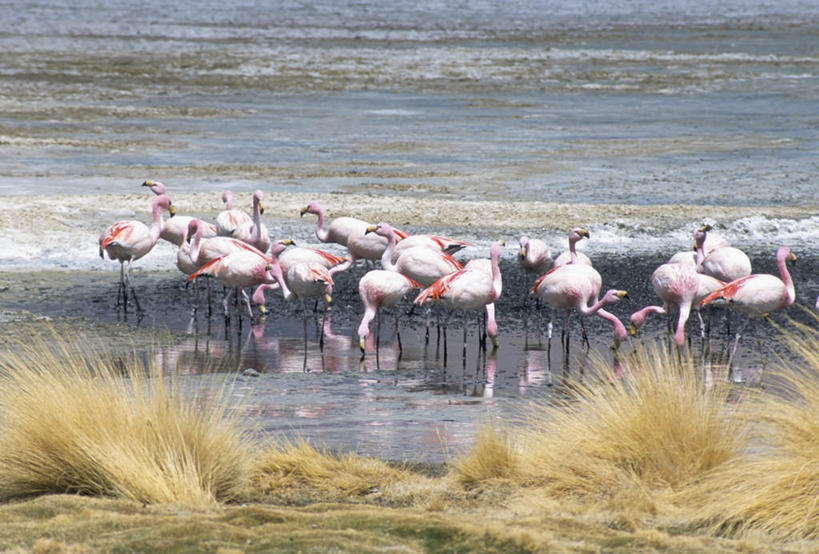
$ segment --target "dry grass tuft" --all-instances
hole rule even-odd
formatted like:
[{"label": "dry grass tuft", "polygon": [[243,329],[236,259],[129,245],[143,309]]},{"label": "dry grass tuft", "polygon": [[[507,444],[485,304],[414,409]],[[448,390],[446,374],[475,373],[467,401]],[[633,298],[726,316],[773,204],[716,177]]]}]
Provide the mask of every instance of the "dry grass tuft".
[{"label": "dry grass tuft", "polygon": [[457,482],[467,487],[472,487],[489,480],[514,480],[519,474],[520,454],[510,440],[499,430],[495,426],[487,425],[480,431],[473,447],[467,454],[455,460],[452,469],[453,475]]},{"label": "dry grass tuft", "polygon": [[600,381],[572,385],[567,400],[556,404],[535,403],[528,411],[526,421],[515,429],[516,443],[514,447],[491,433],[484,435],[468,458],[455,466],[460,482],[474,485],[478,480],[501,476],[515,479],[523,486],[543,488],[551,497],[575,501],[597,509],[613,509],[622,514],[655,513],[659,499],[684,488],[714,468],[735,460],[746,443],[740,420],[733,416],[736,408],[726,403],[726,391],[719,387],[706,388],[693,364],[658,346],[636,352],[628,364],[625,378],[618,380],[608,377],[603,362],[596,363],[597,369],[604,376]]},{"label": "dry grass tuft", "polygon": [[46,493],[65,492],[118,497],[144,503],[174,502],[200,504],[233,498],[246,480],[248,462],[252,457],[250,447],[236,422],[225,414],[225,402],[205,403],[184,393],[175,383],[134,360],[122,362],[97,353],[106,349],[87,340],[34,336],[27,344],[0,357],[0,496],[5,498]]},{"label": "dry grass tuft", "polygon": [[782,337],[794,359],[783,360],[771,374],[770,393],[762,398],[749,418],[754,422],[757,435],[753,448],[738,464],[713,473],[690,494],[692,504],[699,505],[701,516],[714,523],[719,532],[735,534],[760,531],[775,536],[792,539],[819,539],[819,330],[793,321]]},{"label": "dry grass tuft", "polygon": [[287,497],[292,501],[306,501],[314,497],[324,500],[346,499],[351,496],[360,497],[380,492],[408,479],[410,474],[375,458],[363,457],[348,453],[336,454],[318,450],[302,440],[294,444],[289,442],[273,445],[258,456],[250,480],[250,485],[255,495],[268,494]]}]

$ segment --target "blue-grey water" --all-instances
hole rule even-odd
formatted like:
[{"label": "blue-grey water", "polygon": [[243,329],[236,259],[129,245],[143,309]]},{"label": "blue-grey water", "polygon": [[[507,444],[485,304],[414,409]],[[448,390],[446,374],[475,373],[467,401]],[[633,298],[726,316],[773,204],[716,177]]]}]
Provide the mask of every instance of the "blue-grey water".
[{"label": "blue-grey water", "polygon": [[[809,265],[797,275],[797,291],[805,305],[816,297],[819,219],[819,2],[798,0],[658,1],[472,1],[168,2],[0,1],[0,269],[10,270],[3,308],[111,322],[117,265],[97,258],[96,235],[117,216],[147,220],[147,195],[135,189],[146,178],[159,179],[183,198],[213,197],[201,214],[212,217],[225,187],[240,194],[260,188],[269,196],[271,233],[291,235],[303,244],[318,245],[309,223],[276,211],[277,197],[320,193],[372,195],[410,203],[417,197],[447,202],[464,199],[479,214],[487,201],[509,202],[517,210],[534,200],[576,206],[576,222],[589,227],[609,269],[607,283],[617,280],[619,258],[640,255],[630,288],[643,287],[641,301],[652,301],[647,281],[652,266],[688,244],[691,230],[703,220],[695,215],[681,223],[671,216],[685,207],[722,207],[723,220],[708,219],[734,243],[748,249],[761,271],[775,271],[770,258],[777,245],[787,242]],[[257,348],[256,364],[265,372],[243,399],[254,422],[270,430],[300,429],[312,438],[378,455],[440,460],[466,445],[487,414],[507,414],[526,391],[544,384],[542,351],[524,349],[518,314],[508,319],[503,354],[494,361],[469,359],[477,378],[429,361],[430,353],[410,347],[403,369],[372,373],[360,371],[354,329],[360,308],[353,290],[341,293],[350,316],[333,324],[343,344],[330,359],[309,358],[315,373],[291,374],[287,368],[301,368],[301,321],[294,311],[251,334],[247,324],[233,348]],[[74,287],[68,314],[54,298],[31,304],[13,298],[21,275],[45,270],[71,275],[104,272],[107,288]],[[445,230],[477,242],[462,257],[485,255],[491,216],[479,227],[460,226],[455,213]],[[188,336],[188,304],[142,321]],[[174,249],[163,244],[138,264],[137,277],[173,267]],[[562,248],[566,231],[544,212],[541,231],[555,250]],[[620,221],[593,204],[648,208],[640,217]],[[170,283],[154,304],[189,300],[168,271]],[[225,350],[232,344],[219,329],[190,337]],[[501,376],[490,400],[481,400],[492,362]],[[514,306],[525,290],[520,280],[505,292]],[[211,352],[183,370],[193,372],[216,354]],[[521,231],[505,224],[512,245]],[[357,413],[346,423],[351,401]],[[185,351],[174,345],[170,357]]]}]

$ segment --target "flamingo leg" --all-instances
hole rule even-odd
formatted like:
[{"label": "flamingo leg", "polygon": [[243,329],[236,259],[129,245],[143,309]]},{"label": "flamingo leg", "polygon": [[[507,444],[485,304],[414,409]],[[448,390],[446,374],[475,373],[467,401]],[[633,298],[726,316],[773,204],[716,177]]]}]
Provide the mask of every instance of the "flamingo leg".
[{"label": "flamingo leg", "polygon": [[580,315],[579,320],[581,329],[582,337],[583,342],[587,351],[590,349],[590,345],[587,331],[586,330],[583,317]]},{"label": "flamingo leg", "polygon": [[115,309],[120,307],[122,305],[122,301],[124,286],[124,262],[120,260],[120,276],[117,295],[117,299]]},{"label": "flamingo leg", "polygon": [[[131,283],[132,279],[131,272],[131,262],[129,259],[128,263],[128,267],[126,271],[126,282],[127,286],[130,286],[131,292],[138,312],[142,312],[142,309],[137,297],[135,289]],[[126,307],[127,305],[127,287],[126,289]]]},{"label": "flamingo leg", "polygon": [[570,336],[568,327],[570,314],[568,309],[564,318],[564,323],[563,325],[561,339],[563,347],[563,368],[564,374],[568,371],[569,363],[569,358]]},{"label": "flamingo leg", "polygon": [[253,319],[253,313],[249,297],[244,289],[240,289],[248,311],[250,321],[254,320]]},{"label": "flamingo leg", "polygon": [[464,361],[466,360],[467,342],[467,337],[468,313],[464,311],[463,318],[463,345],[462,356]]},{"label": "flamingo leg", "polygon": [[376,309],[376,349],[375,347],[376,353],[376,368],[380,370],[380,356],[379,352],[380,346],[380,326],[381,322],[380,313],[380,307]]},{"label": "flamingo leg", "polygon": [[395,334],[397,339],[399,350],[399,358],[403,351],[400,333],[399,326],[399,322],[398,311],[396,308],[394,312],[395,320]]}]

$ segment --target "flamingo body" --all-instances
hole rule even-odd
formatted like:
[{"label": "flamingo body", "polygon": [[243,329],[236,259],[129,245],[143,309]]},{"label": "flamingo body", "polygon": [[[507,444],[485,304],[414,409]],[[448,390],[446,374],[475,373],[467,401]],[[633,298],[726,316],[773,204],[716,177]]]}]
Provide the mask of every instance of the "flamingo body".
[{"label": "flamingo body", "polygon": [[231,237],[242,228],[253,224],[253,219],[247,213],[232,207],[233,193],[229,190],[225,190],[222,196],[222,200],[225,204],[225,209],[216,216],[216,226],[218,235]]},{"label": "flamingo body", "polygon": [[546,272],[552,265],[552,258],[548,246],[542,241],[538,239],[532,239],[526,236],[523,236],[519,238],[520,250],[518,257],[518,264],[528,273],[535,273],[540,275]]},{"label": "flamingo body", "polygon": [[[359,281],[359,294],[365,309],[363,317],[358,328],[361,349],[363,352],[366,340],[369,335],[369,325],[381,307],[393,307],[413,288],[421,288],[420,284],[399,273],[385,270],[374,270],[365,274]],[[396,329],[398,323],[396,313]]]}]

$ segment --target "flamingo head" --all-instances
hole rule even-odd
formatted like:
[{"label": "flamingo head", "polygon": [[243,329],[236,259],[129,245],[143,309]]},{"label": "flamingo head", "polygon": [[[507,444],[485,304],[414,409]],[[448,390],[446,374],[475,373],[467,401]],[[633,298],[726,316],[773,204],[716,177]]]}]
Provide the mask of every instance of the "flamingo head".
[{"label": "flamingo head", "polygon": [[392,226],[385,222],[380,222],[376,225],[369,226],[365,232],[365,234],[368,233],[373,232],[383,237],[388,238],[393,235],[394,230]]},{"label": "flamingo head", "polygon": [[191,240],[202,227],[202,223],[200,219],[194,218],[189,222],[188,226],[188,230],[186,239],[189,244]]},{"label": "flamingo head", "polygon": [[232,191],[226,189],[223,193],[221,198],[227,209],[231,209],[233,195]]},{"label": "flamingo head", "polygon": [[159,195],[165,194],[166,192],[164,184],[160,182],[151,180],[145,180],[141,185],[149,188],[154,194]]},{"label": "flamingo head", "polygon": [[580,228],[572,228],[569,234],[569,240],[570,244],[575,243],[584,238],[590,238],[590,233],[586,229]]},{"label": "flamingo head", "polygon": [[266,289],[262,286],[258,286],[254,292],[252,296],[252,300],[253,304],[257,307],[262,315],[266,314],[265,299],[264,290]]},{"label": "flamingo head", "polygon": [[638,330],[644,323],[646,318],[646,314],[641,310],[634,313],[630,316],[630,320],[629,333],[631,336],[635,336]]},{"label": "flamingo head", "polygon": [[173,205],[170,197],[166,194],[161,194],[155,198],[153,204],[156,210],[157,209],[167,210],[172,218],[176,214],[176,209]]},{"label": "flamingo head", "polygon": [[490,248],[490,259],[497,259],[499,258],[503,248],[505,245],[505,240],[501,239],[492,244]]},{"label": "flamingo head", "polygon": [[606,304],[611,304],[616,303],[623,299],[629,299],[628,294],[626,290],[609,289],[604,295],[603,299]]},{"label": "flamingo head", "polygon": [[776,257],[777,261],[781,260],[786,262],[790,262],[795,265],[797,259],[796,255],[792,253],[789,247],[785,246],[780,246],[776,253]]},{"label": "flamingo head", "polygon": [[697,249],[704,244],[708,232],[712,230],[713,227],[709,224],[705,224],[705,225],[697,229],[693,232],[693,236],[695,240],[695,249]]},{"label": "flamingo head", "polygon": [[295,245],[295,242],[290,238],[286,238],[275,241],[271,244],[269,252],[271,257],[275,257],[282,253],[286,248],[286,247],[291,245]]},{"label": "flamingo head", "polygon": [[300,215],[303,216],[307,213],[318,215],[322,214],[322,210],[320,206],[317,202],[310,202],[309,204],[300,210]]},{"label": "flamingo head", "polygon": [[521,236],[519,240],[520,247],[519,258],[525,258],[528,253],[529,244],[530,240],[528,236]]},{"label": "flamingo head", "polygon": [[264,194],[261,190],[256,190],[253,194],[253,202],[254,206],[258,204],[259,212],[260,214],[264,214],[264,208],[262,202]]}]

